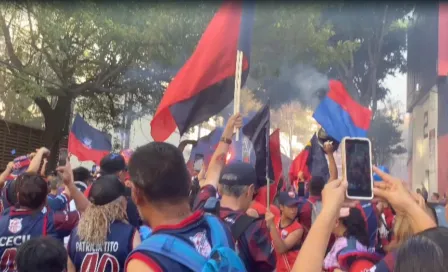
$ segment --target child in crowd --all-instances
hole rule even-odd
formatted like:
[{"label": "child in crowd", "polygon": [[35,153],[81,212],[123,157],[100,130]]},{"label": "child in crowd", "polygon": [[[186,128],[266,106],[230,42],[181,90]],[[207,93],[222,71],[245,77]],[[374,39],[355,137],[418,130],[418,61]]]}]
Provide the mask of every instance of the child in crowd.
[{"label": "child in crowd", "polygon": [[272,242],[277,255],[276,272],[289,272],[291,269],[299,253],[303,234],[303,227],[296,221],[298,210],[299,199],[298,195],[293,192],[280,192],[278,198],[281,214],[280,216],[275,216],[269,209],[266,213],[266,222],[271,234]]},{"label": "child in crowd", "polygon": [[336,241],[330,251],[326,256],[324,260],[324,269],[332,271],[333,270],[341,267],[338,261],[338,256],[341,251],[349,247],[353,247],[356,251],[363,252],[368,252],[369,240],[366,228],[366,224],[361,211],[357,208],[350,208],[347,214],[343,214],[344,217],[340,217],[336,222],[335,226],[333,229],[333,233],[336,237]]}]

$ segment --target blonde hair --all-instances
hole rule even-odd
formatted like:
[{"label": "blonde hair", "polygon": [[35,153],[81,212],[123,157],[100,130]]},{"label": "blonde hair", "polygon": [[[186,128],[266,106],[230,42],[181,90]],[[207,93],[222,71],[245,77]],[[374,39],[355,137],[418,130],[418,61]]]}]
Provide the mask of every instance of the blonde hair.
[{"label": "blonde hair", "polygon": [[82,215],[78,224],[78,228],[77,233],[79,237],[80,241],[84,241],[88,243],[97,244],[101,244],[105,242],[110,231],[110,226],[112,222],[117,221],[122,221],[127,222],[128,218],[127,217],[126,209],[124,203],[125,199],[122,197],[120,197],[109,204],[98,206],[91,204],[85,211]]},{"label": "blonde hair", "polygon": [[[401,214],[395,217],[395,221],[393,229],[395,235],[395,239],[397,243],[397,246],[399,246],[404,242],[413,236],[415,233],[412,227],[412,223],[409,217]],[[433,220],[435,220],[434,215],[431,209],[425,204],[422,208]]]}]

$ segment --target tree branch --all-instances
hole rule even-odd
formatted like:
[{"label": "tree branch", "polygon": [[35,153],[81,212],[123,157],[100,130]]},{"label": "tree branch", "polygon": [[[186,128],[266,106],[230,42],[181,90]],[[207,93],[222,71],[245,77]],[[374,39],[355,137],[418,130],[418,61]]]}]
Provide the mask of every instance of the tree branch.
[{"label": "tree branch", "polygon": [[15,53],[14,48],[12,44],[12,40],[10,34],[9,28],[6,24],[5,18],[4,17],[2,13],[0,11],[0,26],[3,32],[3,33],[5,40],[6,47],[9,58],[11,62],[15,67],[15,68],[19,70],[23,70],[24,67],[22,63]]},{"label": "tree branch", "polygon": [[36,97],[34,100],[35,104],[39,107],[41,111],[44,116],[45,120],[47,115],[52,112],[52,109],[50,104],[46,98],[42,97]]}]

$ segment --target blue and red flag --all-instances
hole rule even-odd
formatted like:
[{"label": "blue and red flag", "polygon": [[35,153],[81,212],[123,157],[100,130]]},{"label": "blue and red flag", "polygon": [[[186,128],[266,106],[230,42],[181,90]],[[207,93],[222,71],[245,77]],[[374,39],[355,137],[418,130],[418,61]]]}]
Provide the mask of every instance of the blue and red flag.
[{"label": "blue and red flag", "polygon": [[98,165],[103,157],[110,153],[112,149],[111,138],[110,136],[90,126],[81,116],[77,115],[76,116],[72,126],[69,136],[68,147],[68,152],[73,155],[77,157],[79,161],[93,161]]},{"label": "blue and red flag", "polygon": [[222,111],[233,99],[234,93],[237,50],[243,52],[242,74],[241,85],[244,85],[249,69],[249,61],[253,23],[254,9],[254,4],[248,1],[225,1],[206,29],[193,54],[170,83],[151,122],[151,135],[155,141],[165,141],[178,127],[180,135],[184,134],[188,129],[205,121]]},{"label": "blue and red flag", "polygon": [[372,115],[370,109],[364,107],[352,99],[341,82],[336,80],[329,80],[329,91],[324,99],[320,102],[313,115],[314,119],[324,128],[328,135],[340,142],[343,137],[367,137],[367,132],[370,126]]}]

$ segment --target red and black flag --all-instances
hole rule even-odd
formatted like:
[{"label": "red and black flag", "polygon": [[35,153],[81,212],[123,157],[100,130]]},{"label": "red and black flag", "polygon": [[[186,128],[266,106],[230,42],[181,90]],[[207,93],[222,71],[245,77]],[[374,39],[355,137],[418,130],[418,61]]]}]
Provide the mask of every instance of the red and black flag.
[{"label": "red and black flag", "polygon": [[234,94],[237,51],[243,51],[241,87],[243,86],[248,74],[254,11],[254,3],[247,1],[225,1],[206,29],[193,54],[170,83],[151,122],[151,135],[155,141],[165,141],[178,127],[180,135],[184,134],[188,129],[205,121],[222,111],[233,99]]},{"label": "red and black flag", "polygon": [[72,126],[69,136],[68,147],[69,152],[77,157],[79,161],[93,161],[98,165],[103,157],[110,153],[112,149],[111,138],[110,136],[90,126],[81,116],[77,115],[76,116]]},{"label": "red and black flag", "polygon": [[[274,176],[274,182],[269,185],[269,197],[270,203],[273,203],[276,195],[277,194],[277,190],[280,180],[282,176],[282,166],[280,144],[280,130],[276,129],[269,137],[269,145],[270,161],[269,165],[272,165],[272,168]],[[264,186],[258,189],[258,192],[255,198],[256,202],[257,201],[266,207],[267,205],[267,197],[268,193],[266,181],[265,180]]]},{"label": "red and black flag", "polygon": [[317,134],[316,132],[306,146],[299,154],[294,160],[290,168],[289,174],[291,182],[297,180],[299,172],[302,172],[304,177],[305,181],[309,181],[312,176],[321,176],[327,181],[329,177],[329,172],[328,165],[325,153],[322,146],[319,141]]},{"label": "red and black flag", "polygon": [[275,180],[274,172],[270,155],[269,141],[270,123],[270,110],[268,105],[265,105],[261,110],[257,112],[253,118],[241,129],[243,133],[252,143],[256,159],[255,160],[255,168],[257,175],[258,179],[257,186],[259,188],[266,186],[267,182],[266,177],[268,177],[271,181]]}]

